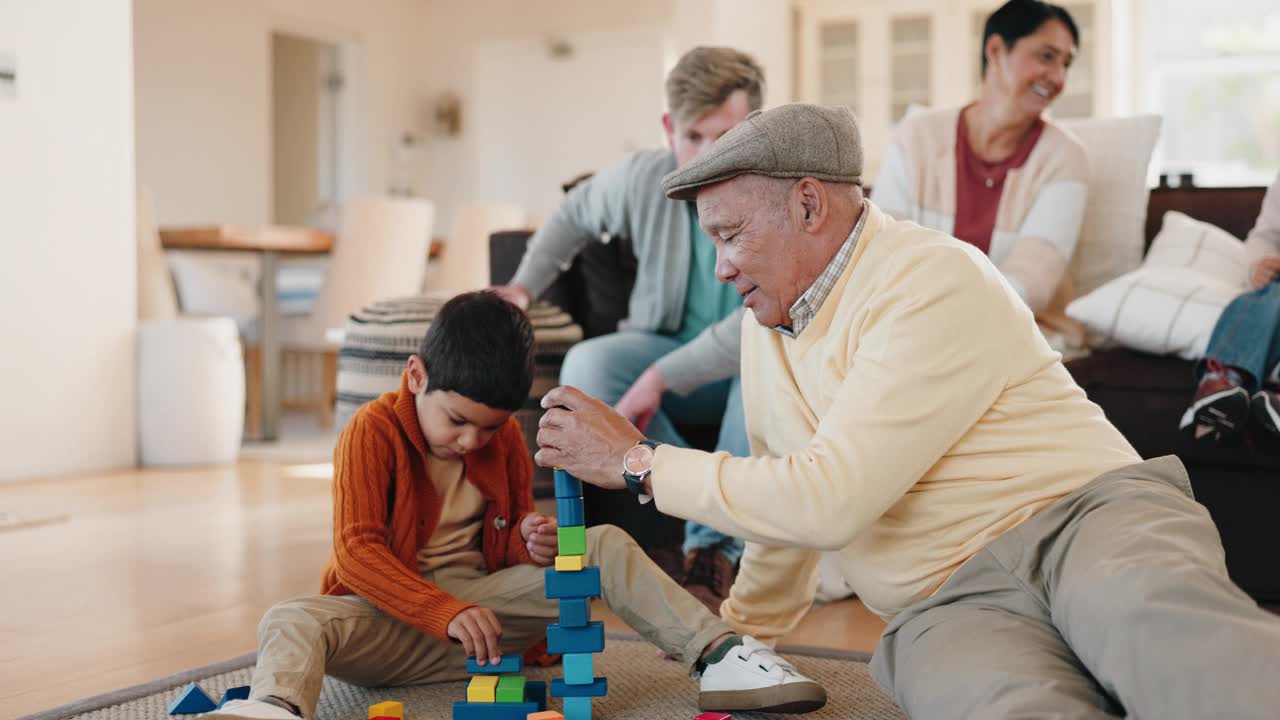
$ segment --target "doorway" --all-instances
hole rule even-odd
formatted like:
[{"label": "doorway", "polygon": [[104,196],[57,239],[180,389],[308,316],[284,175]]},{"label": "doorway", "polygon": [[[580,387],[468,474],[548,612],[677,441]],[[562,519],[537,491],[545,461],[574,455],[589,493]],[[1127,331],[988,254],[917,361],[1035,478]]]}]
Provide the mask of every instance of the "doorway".
[{"label": "doorway", "polygon": [[335,231],[340,209],[344,206],[350,186],[351,131],[348,112],[351,81],[344,60],[348,52],[338,43],[284,32],[273,32],[271,36],[271,86],[273,169],[273,197],[272,220],[275,224],[316,227]]}]

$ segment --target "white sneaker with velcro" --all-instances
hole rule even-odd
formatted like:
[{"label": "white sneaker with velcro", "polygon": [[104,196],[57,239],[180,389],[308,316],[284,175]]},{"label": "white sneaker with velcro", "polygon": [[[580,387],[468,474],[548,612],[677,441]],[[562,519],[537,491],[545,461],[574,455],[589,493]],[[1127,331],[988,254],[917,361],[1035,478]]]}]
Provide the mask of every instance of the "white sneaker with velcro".
[{"label": "white sneaker with velcro", "polygon": [[699,706],[701,710],[726,712],[750,710],[779,713],[802,713],[820,709],[826,702],[827,694],[822,686],[801,674],[795,667],[763,643],[749,636],[744,636],[742,644],[732,648],[719,661],[707,665],[700,675]]}]

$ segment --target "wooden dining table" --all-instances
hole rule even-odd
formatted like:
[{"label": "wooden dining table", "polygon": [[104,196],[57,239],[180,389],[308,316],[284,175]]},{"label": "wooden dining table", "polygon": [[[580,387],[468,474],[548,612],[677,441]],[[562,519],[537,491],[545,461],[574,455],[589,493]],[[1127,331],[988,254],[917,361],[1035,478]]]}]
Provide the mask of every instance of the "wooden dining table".
[{"label": "wooden dining table", "polygon": [[280,257],[285,256],[327,255],[333,248],[336,236],[329,232],[305,227],[267,226],[208,225],[204,226],[168,227],[158,229],[162,247],[169,250],[234,251],[256,254],[259,264],[260,322],[262,365],[262,392],[260,422],[261,440],[272,441],[278,439],[282,403],[281,396],[281,353],[279,333],[277,274]]}]

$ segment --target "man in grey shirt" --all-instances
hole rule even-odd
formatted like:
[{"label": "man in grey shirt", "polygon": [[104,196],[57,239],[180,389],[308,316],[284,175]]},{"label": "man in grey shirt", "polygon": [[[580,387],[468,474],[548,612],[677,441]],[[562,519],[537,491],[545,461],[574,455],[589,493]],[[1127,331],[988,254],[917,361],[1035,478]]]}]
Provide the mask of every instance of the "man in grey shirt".
[{"label": "man in grey shirt", "polygon": [[[494,289],[523,308],[545,291],[589,242],[630,237],[639,266],[626,317],[616,332],[577,344],[565,357],[560,380],[611,404],[656,441],[688,446],[675,427],[675,423],[721,424],[716,449],[740,456],[749,456],[738,379],[742,298],[716,278],[714,245],[701,230],[693,203],[666,198],[660,186],[663,176],[688,162],[762,104],[763,71],[750,56],[729,48],[697,47],[684,55],[666,78],[668,113],[661,119],[671,148],[636,152],[575,187],[534,235],[511,283]],[[716,612],[728,593],[743,542],[696,523],[686,524],[684,586]]]}]

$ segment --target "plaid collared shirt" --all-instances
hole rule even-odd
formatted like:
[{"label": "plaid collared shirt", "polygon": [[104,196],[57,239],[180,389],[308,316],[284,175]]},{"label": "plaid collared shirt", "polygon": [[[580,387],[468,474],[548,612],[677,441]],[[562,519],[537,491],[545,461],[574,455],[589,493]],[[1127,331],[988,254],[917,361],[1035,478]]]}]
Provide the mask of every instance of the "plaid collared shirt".
[{"label": "plaid collared shirt", "polygon": [[821,306],[846,268],[865,224],[868,214],[867,202],[864,198],[859,220],[842,246],[830,263],[814,282],[796,301],[789,310],[789,315],[792,321],[791,327],[778,326],[773,329],[789,337],[798,337],[816,315]]}]

